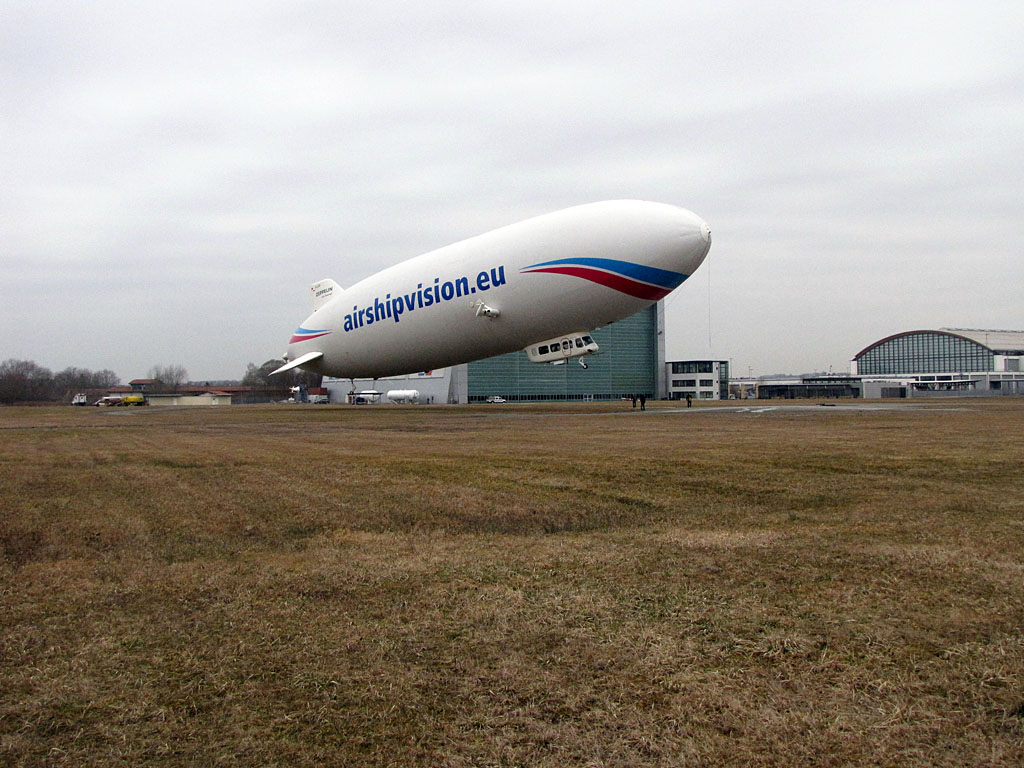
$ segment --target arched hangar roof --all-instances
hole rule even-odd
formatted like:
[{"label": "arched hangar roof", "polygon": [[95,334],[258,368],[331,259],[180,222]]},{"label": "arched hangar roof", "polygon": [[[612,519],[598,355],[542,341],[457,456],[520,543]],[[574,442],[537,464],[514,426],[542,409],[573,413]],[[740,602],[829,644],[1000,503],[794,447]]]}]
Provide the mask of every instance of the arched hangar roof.
[{"label": "arched hangar roof", "polygon": [[1015,355],[1024,355],[1024,331],[956,328],[943,328],[939,331],[955,334],[969,339],[990,349],[994,354]]},{"label": "arched hangar roof", "polygon": [[930,336],[934,335],[945,336],[964,339],[970,342],[977,343],[974,339],[955,333],[943,329],[939,330],[921,329],[919,330],[907,331],[891,335],[870,344],[855,355],[853,359],[858,360],[869,352],[877,348],[882,347],[898,339],[910,338],[917,336]]},{"label": "arched hangar roof", "polygon": [[942,336],[963,339],[983,347],[994,354],[1024,355],[1024,331],[947,328],[943,328],[936,330],[917,330],[903,332],[886,337],[869,345],[856,354],[853,359],[858,360],[865,354],[871,350],[884,345],[897,339],[921,335]]},{"label": "arched hangar roof", "polygon": [[995,366],[995,354],[991,348],[964,334],[945,329],[937,330],[918,330],[899,333],[877,341],[859,352],[854,359],[859,375],[908,375],[930,373],[974,372],[991,371]]}]

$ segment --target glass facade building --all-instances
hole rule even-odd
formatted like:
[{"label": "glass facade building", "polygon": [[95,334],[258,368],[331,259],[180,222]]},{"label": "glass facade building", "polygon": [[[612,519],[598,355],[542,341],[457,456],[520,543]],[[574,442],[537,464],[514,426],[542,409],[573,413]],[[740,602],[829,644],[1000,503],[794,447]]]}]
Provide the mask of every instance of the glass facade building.
[{"label": "glass facade building", "polygon": [[881,340],[863,350],[854,357],[857,374],[862,376],[937,373],[984,372],[993,370],[994,356],[991,349],[973,340],[957,334],[943,331],[912,331],[895,335]]},{"label": "glass facade building", "polygon": [[[660,371],[659,350],[659,305],[655,304],[630,317],[589,333],[600,348],[598,353],[580,358],[571,358],[563,365],[531,363],[523,350],[469,363],[467,367],[468,402],[484,402],[489,397],[500,396],[511,402],[574,400],[609,400],[642,393],[652,398],[657,395]],[[579,363],[581,358],[589,366],[584,370]]]},{"label": "glass facade building", "polygon": [[688,396],[699,399],[729,399],[729,361],[705,360],[688,360],[667,362],[668,375],[667,398],[674,400],[684,399]]}]

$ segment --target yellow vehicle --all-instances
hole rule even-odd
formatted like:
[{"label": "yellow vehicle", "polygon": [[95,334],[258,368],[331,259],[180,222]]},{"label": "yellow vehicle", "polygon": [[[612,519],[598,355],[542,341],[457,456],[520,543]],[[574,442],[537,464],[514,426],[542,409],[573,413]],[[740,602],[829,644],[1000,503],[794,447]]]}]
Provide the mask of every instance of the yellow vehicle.
[{"label": "yellow vehicle", "polygon": [[148,404],[144,396],[142,395],[127,395],[121,399],[118,405],[123,406],[144,406]]}]

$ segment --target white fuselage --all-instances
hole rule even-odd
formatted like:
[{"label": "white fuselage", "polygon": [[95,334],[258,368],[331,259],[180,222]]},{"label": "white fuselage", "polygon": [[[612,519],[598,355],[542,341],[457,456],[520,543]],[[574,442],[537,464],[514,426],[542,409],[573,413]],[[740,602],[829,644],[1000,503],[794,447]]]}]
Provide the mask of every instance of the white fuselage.
[{"label": "white fuselage", "polygon": [[434,369],[510,352],[562,334],[592,330],[631,315],[653,303],[682,283],[702,262],[710,247],[710,230],[696,214],[667,204],[627,200],[588,204],[530,219],[421,255],[377,273],[344,290],[337,290],[304,321],[290,341],[286,360],[323,353],[300,367],[327,375],[346,378],[375,378]]}]

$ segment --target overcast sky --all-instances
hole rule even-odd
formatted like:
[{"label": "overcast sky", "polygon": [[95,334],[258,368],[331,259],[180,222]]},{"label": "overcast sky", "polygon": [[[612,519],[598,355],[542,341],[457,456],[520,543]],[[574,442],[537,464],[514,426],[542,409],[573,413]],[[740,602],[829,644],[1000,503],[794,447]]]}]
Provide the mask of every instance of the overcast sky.
[{"label": "overcast sky", "polygon": [[892,332],[945,326],[1024,329],[1024,3],[1016,2],[489,2],[56,2],[0,0],[0,358],[30,359],[56,372],[68,366],[113,370],[127,382],[157,365],[184,365],[193,380],[242,378],[247,365],[282,355],[292,330],[308,315],[307,285],[326,276],[345,286],[403,259],[533,215],[599,199],[636,198],[679,204],[700,214],[714,230],[711,255],[698,272],[667,299],[667,356],[730,359],[736,374],[846,370],[855,352]]}]

